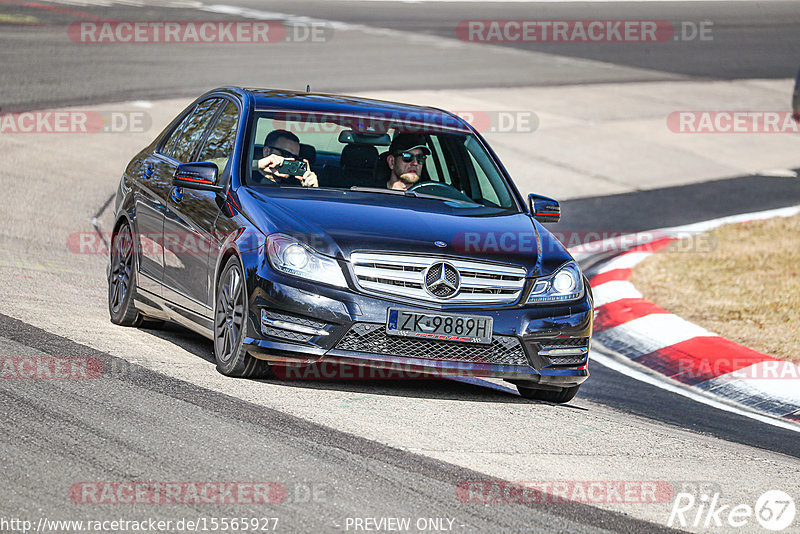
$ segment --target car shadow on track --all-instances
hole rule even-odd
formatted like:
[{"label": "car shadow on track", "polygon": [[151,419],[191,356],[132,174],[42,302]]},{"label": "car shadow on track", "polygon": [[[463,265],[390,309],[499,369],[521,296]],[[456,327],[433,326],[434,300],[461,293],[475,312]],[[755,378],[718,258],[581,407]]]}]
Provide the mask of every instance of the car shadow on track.
[{"label": "car shadow on track", "polygon": [[354,379],[331,380],[265,379],[261,382],[306,389],[324,390],[324,389],[384,396],[416,398],[432,400],[443,400],[511,404],[542,404],[587,411],[583,408],[566,404],[558,404],[521,398],[510,383],[508,388],[482,379],[472,379],[468,382],[458,378],[431,378],[429,379],[410,379],[396,380],[390,379],[376,380]]},{"label": "car shadow on track", "polygon": [[[478,377],[439,378],[441,377],[397,379],[391,370],[370,374],[369,370],[352,368],[331,379],[330,368],[323,372],[312,371],[299,375],[258,379],[252,381],[289,387],[318,390],[333,390],[354,393],[412,398],[512,404],[544,404],[585,411],[586,409],[572,405],[530,400],[521,398],[512,384],[501,384]],[[216,364],[211,341],[179,325],[172,323],[166,323],[157,329],[139,328],[144,332],[174,344],[210,363]]]}]

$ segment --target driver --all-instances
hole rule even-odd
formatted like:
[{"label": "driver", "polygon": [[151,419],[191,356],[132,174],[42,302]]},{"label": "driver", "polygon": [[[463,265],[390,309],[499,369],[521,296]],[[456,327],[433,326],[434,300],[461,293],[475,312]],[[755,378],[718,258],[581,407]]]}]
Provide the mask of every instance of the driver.
[{"label": "driver", "polygon": [[418,182],[426,159],[431,153],[426,144],[425,136],[420,134],[406,133],[400,133],[395,135],[391,143],[386,161],[390,171],[390,177],[386,184],[387,188],[397,190],[407,190]]},{"label": "driver", "polygon": [[[300,142],[296,135],[286,130],[274,130],[266,136],[263,148],[263,158],[257,161],[258,169],[260,174],[270,181],[290,185],[301,185],[305,187],[318,187],[318,180],[316,174],[310,170],[309,160],[304,160],[308,166],[308,170],[301,176],[291,176],[277,172],[277,168],[287,159],[299,160]],[[300,182],[295,184],[294,179]]]}]

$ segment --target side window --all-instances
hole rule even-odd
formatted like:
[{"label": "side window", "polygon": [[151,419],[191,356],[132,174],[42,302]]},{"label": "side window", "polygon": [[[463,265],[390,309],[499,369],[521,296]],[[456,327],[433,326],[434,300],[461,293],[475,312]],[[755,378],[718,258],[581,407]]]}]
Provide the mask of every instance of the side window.
[{"label": "side window", "polygon": [[481,148],[475,137],[468,137],[463,145],[470,157],[466,160],[468,177],[471,183],[471,195],[473,199],[479,199],[482,203],[502,207],[513,207],[514,201],[508,188],[504,185],[502,175],[496,169],[494,162],[488,152]]},{"label": "side window", "polygon": [[481,196],[485,199],[496,205],[500,205],[500,200],[496,192],[483,169],[472,153],[469,153],[470,161],[475,172],[476,177]]},{"label": "side window", "polygon": [[449,185],[453,183],[447,164],[444,158],[444,152],[438,136],[432,135],[430,138],[432,146],[431,163],[427,166],[429,175],[432,180],[445,183]]},{"label": "side window", "polygon": [[179,161],[184,163],[189,162],[198,143],[215,113],[221,100],[219,99],[210,99],[200,103],[196,108],[183,122],[180,127],[180,134],[178,134],[174,144],[172,144],[172,139],[168,142],[163,154],[170,156]]},{"label": "side window", "polygon": [[214,125],[204,144],[197,161],[211,161],[217,164],[221,174],[232,154],[236,137],[238,121],[238,108],[234,103],[226,100],[227,103],[222,113]]}]

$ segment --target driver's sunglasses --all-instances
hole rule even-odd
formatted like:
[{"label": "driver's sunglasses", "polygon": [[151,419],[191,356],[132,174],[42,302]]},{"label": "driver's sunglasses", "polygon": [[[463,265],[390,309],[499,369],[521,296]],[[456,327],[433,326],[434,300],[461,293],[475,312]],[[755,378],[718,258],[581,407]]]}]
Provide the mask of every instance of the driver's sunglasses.
[{"label": "driver's sunglasses", "polygon": [[299,155],[294,154],[289,151],[276,147],[270,146],[267,148],[271,151],[276,153],[281,156],[285,158],[299,159]]},{"label": "driver's sunglasses", "polygon": [[404,152],[399,154],[404,162],[408,163],[415,159],[418,164],[423,165],[427,159],[428,155],[424,154],[415,154],[408,152]]}]

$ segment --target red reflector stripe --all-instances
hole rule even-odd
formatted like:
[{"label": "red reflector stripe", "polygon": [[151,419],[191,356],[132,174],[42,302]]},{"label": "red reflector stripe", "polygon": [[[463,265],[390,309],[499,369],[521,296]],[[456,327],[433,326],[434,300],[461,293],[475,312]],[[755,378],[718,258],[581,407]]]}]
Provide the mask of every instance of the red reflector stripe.
[{"label": "red reflector stripe", "polygon": [[639,252],[649,252],[654,253],[659,251],[665,248],[672,242],[678,239],[671,237],[664,237],[632,248],[626,251],[626,253]]},{"label": "red reflector stripe", "polygon": [[209,180],[201,179],[196,179],[183,176],[179,176],[177,177],[181,180],[199,183],[208,184],[210,185],[214,183],[213,182]]},{"label": "red reflector stripe", "polygon": [[591,287],[596,287],[604,283],[612,281],[625,281],[629,279],[632,273],[632,269],[626,268],[621,269],[615,269],[600,273],[591,278],[590,283]]},{"label": "red reflector stripe", "polygon": [[769,359],[765,355],[718,336],[699,336],[639,357],[633,360],[685,384],[697,384]]},{"label": "red reflector stripe", "polygon": [[652,314],[666,314],[670,313],[643,298],[626,298],[605,304],[597,308],[597,315],[594,322],[594,331],[598,332],[609,329],[639,318]]},{"label": "red reflector stripe", "polygon": [[234,198],[229,191],[228,194],[229,199],[238,210],[241,211],[241,209]]}]

